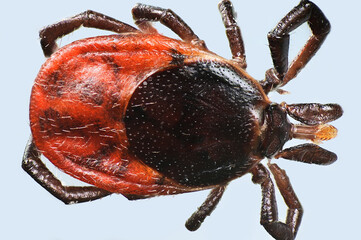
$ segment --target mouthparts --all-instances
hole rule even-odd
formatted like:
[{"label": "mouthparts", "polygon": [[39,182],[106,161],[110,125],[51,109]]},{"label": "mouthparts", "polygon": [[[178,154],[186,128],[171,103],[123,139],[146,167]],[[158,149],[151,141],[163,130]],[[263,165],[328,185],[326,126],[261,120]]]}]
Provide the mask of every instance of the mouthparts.
[{"label": "mouthparts", "polygon": [[320,143],[320,142],[329,140],[335,138],[337,135],[337,129],[333,126],[328,124],[324,124],[312,126],[301,124],[292,124],[291,133],[292,138],[303,139],[310,140],[315,143]]}]

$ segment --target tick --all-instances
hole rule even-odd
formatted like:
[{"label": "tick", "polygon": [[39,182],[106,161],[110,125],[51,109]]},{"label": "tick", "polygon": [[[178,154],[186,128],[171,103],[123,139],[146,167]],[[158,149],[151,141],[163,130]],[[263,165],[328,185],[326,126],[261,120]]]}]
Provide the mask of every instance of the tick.
[{"label": "tick", "polygon": [[[198,229],[206,217],[213,211],[220,200],[229,182],[248,173],[253,174],[252,181],[262,187],[261,225],[276,239],[294,239],[301,221],[303,210],[284,170],[269,161],[273,158],[281,158],[313,164],[330,164],[338,158],[335,154],[314,144],[335,137],[338,130],[328,123],[342,116],[342,108],[336,104],[303,103],[299,104],[274,103],[266,95],[271,91],[282,92],[281,88],[294,78],[316,53],[330,31],[330,23],[319,8],[312,2],[303,0],[282,19],[268,35],[273,67],[266,72],[264,80],[257,81],[246,72],[246,57],[240,29],[236,22],[232,5],[229,0],[222,0],[219,7],[232,54],[232,60],[225,59],[210,51],[185,22],[171,10],[140,4],[133,8],[132,13],[138,29],[97,12],[88,11],[46,27],[40,31],[41,47],[48,58],[41,68],[33,86],[30,103],[30,123],[32,135],[25,150],[22,166],[38,183],[53,195],[67,204],[95,200],[113,193],[119,193],[132,200],[211,189],[210,195],[185,224],[190,231]],[[312,34],[300,52],[289,65],[288,60],[289,33],[305,22],[310,26]],[[56,40],[82,26],[112,31],[118,34],[81,39],[57,50]],[[42,154],[57,167],[71,176],[92,185],[84,187],[64,186],[46,167],[40,158]],[[288,207],[287,217],[285,223],[278,220],[274,185],[270,177],[269,169],[273,175],[278,188]],[[181,39],[173,39],[162,35],[150,24],[156,20],[173,30]],[[313,142],[283,149],[284,143],[294,138],[309,140]],[[269,159],[268,169],[260,162],[265,158]],[[300,122],[296,124],[289,122],[288,116]]]}]

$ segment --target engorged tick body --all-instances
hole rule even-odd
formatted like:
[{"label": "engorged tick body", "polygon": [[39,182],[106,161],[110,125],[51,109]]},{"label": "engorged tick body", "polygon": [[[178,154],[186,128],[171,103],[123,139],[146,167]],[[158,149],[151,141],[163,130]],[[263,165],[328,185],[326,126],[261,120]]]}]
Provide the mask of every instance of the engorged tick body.
[{"label": "engorged tick body", "polygon": [[[268,165],[289,208],[286,224],[278,221],[273,183],[267,170],[260,162],[264,158],[284,158],[308,163],[329,164],[336,160],[336,155],[316,145],[308,143],[282,150],[284,143],[293,138],[307,139],[317,142],[333,138],[337,132],[333,126],[325,124],[342,116],[342,108],[336,104],[275,104],[267,98],[268,91],[277,90],[293,78],[317,51],[329,31],[329,23],[317,6],[308,1],[303,1],[281,21],[284,25],[279,25],[269,36],[271,51],[275,67],[267,71],[265,80],[258,82],[245,71],[246,63],[242,38],[234,17],[230,1],[225,0],[219,4],[234,59],[227,60],[209,51],[205,45],[179,17],[169,10],[138,4],[133,10],[133,15],[140,30],[98,13],[89,11],[45,28],[40,34],[44,54],[50,57],[43,65],[35,81],[30,102],[30,119],[32,134],[24,156],[23,167],[31,176],[56,197],[67,203],[90,201],[114,193],[121,193],[129,199],[136,199],[189,192],[206,189],[213,189],[204,204],[191,216],[186,225],[189,230],[196,230],[216,206],[229,182],[247,173],[253,174],[253,181],[261,185],[263,193],[261,223],[275,239],[294,239],[302,216],[302,208],[284,171],[275,164]],[[303,49],[289,67],[287,61],[288,33],[295,28],[292,24],[299,24],[309,20],[313,35]],[[56,50],[55,40],[82,25],[114,31],[120,34],[82,39]],[[40,160],[41,153],[56,166],[68,174],[96,187],[64,187]],[[159,21],[174,30],[183,40],[178,40],[159,35],[149,21]],[[303,123],[296,125],[289,122],[287,114]],[[312,11],[308,19],[303,17]]]}]

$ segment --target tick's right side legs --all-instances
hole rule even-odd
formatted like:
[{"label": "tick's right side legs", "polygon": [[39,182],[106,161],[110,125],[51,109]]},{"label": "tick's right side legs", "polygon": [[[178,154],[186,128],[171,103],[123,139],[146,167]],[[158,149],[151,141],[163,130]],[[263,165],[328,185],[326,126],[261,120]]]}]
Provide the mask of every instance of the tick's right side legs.
[{"label": "tick's right side legs", "polygon": [[204,202],[192,215],[187,221],[185,225],[188,230],[193,231],[197,230],[201,225],[205,219],[205,218],[211,214],[218,204],[223,195],[224,192],[226,188],[227,184],[223,185],[221,185],[213,189],[207,197],[207,198]]},{"label": "tick's right side legs", "polygon": [[112,31],[118,33],[134,32],[139,31],[135,28],[129,25],[107,16],[100,13],[93,11],[89,10],[69,18],[48,26],[41,30],[39,34],[40,38],[41,45],[45,56],[48,57],[57,50],[57,46],[56,41],[57,39],[74,31],[82,26],[86,27],[95,28]]},{"label": "tick's right side legs", "polygon": [[252,181],[257,184],[261,184],[262,194],[261,223],[271,236],[278,240],[293,240],[297,233],[297,231],[301,222],[303,212],[302,207],[295,194],[286,173],[275,164],[269,164],[269,167],[276,181],[278,187],[282,196],[283,197],[288,208],[286,221],[285,223],[278,221],[278,216],[277,205],[274,186],[269,173],[265,167],[261,163],[253,169],[252,174],[253,174]]},{"label": "tick's right side legs", "polygon": [[31,137],[26,147],[22,163],[22,167],[30,176],[50,193],[57,198],[62,201],[66,204],[78,203],[96,200],[111,194],[111,193],[105,190],[96,187],[90,186],[81,187],[79,186],[63,186],[61,182],[54,176],[41,160],[41,154],[35,145]]}]

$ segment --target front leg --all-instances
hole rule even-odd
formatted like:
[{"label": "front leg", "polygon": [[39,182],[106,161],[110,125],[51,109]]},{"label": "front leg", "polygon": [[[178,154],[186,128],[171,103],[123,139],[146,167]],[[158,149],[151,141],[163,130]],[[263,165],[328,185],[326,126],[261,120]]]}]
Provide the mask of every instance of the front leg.
[{"label": "front leg", "polygon": [[280,222],[278,219],[278,213],[274,185],[267,170],[263,165],[259,164],[252,171],[253,176],[252,180],[253,182],[261,185],[262,193],[261,222],[264,227],[271,236],[278,240],[293,240],[295,237],[301,221],[303,210],[294,192],[287,176],[284,171],[280,169],[277,165],[273,164],[269,166],[275,178],[278,187],[286,203],[289,208],[287,214],[286,223]]},{"label": "front leg", "polygon": [[[274,69],[269,70],[266,74],[266,79],[261,83],[266,92],[284,85],[294,78],[316,53],[319,49],[324,41],[330,30],[330,23],[321,10],[313,3],[307,0],[302,0],[299,4],[286,15],[268,35],[269,45],[274,66]],[[289,66],[288,63],[289,37],[290,32],[297,28],[305,22],[307,22],[312,32],[311,36],[306,43],[303,48]]]}]

